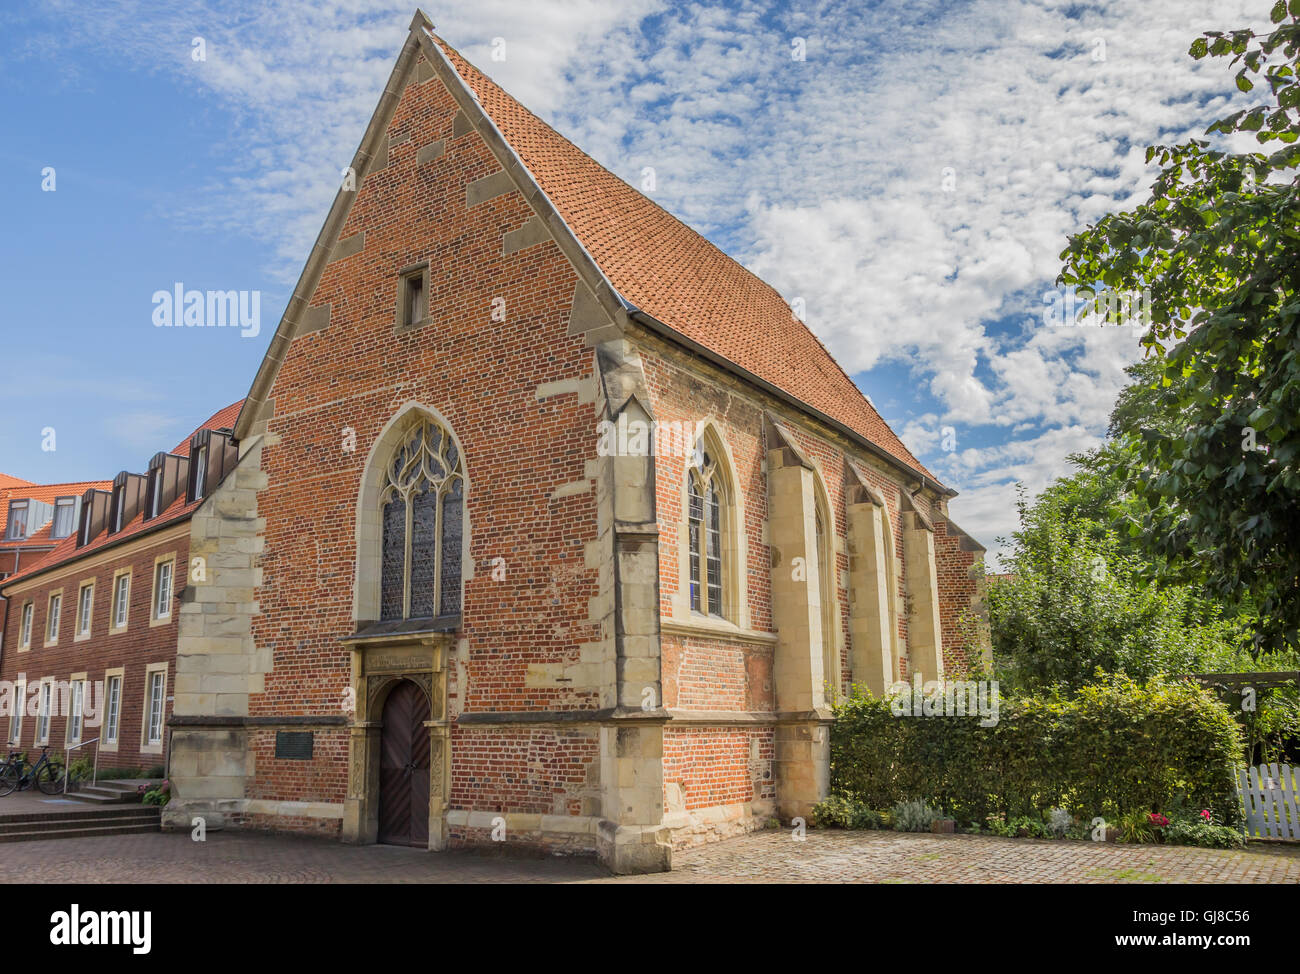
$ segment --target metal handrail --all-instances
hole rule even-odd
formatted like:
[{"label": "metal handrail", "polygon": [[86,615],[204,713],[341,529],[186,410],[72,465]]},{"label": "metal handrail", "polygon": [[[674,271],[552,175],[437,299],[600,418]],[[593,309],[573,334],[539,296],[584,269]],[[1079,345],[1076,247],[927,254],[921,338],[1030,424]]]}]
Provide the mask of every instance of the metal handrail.
[{"label": "metal handrail", "polygon": [[[70,769],[72,762],[70,758],[71,751],[90,744],[99,742],[101,738],[97,738],[71,745],[66,748],[68,758],[65,770],[63,794],[67,794],[68,783],[70,776]],[[97,771],[98,749],[96,747],[92,780],[92,788],[97,782]]]}]

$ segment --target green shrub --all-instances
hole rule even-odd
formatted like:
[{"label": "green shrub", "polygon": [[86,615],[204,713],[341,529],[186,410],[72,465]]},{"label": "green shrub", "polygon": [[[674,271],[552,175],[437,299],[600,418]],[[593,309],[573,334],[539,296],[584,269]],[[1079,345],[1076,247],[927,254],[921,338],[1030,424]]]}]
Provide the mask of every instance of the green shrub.
[{"label": "green shrub", "polygon": [[1162,830],[1165,843],[1217,848],[1243,848],[1246,841],[1244,834],[1237,828],[1200,821],[1175,821]]},{"label": "green shrub", "polygon": [[77,782],[87,780],[91,778],[93,773],[93,765],[90,759],[86,757],[81,757],[70,765],[68,769],[68,773],[69,779],[73,782]]},{"label": "green shrub", "polygon": [[997,725],[982,728],[976,719],[955,717],[896,717],[887,699],[857,697],[837,708],[831,739],[832,793],[871,808],[890,808],[902,802],[919,801],[941,806],[962,825],[983,824],[994,815],[1007,825],[1019,816],[1037,823],[1046,835],[1044,814],[1057,807],[1086,822],[1099,815],[1116,822],[1125,815],[1181,807],[1212,809],[1216,821],[1234,824],[1241,817],[1232,777],[1241,748],[1241,731],[1222,704],[1190,680],[1170,682],[1157,678],[1143,686],[1121,675],[1079,689],[1074,695],[1038,694],[1002,701]]},{"label": "green shrub", "polygon": [[884,818],[882,814],[852,800],[839,796],[833,796],[815,805],[812,812],[813,826],[819,828],[836,827],[849,830],[879,829],[884,827]]},{"label": "green shrub", "polygon": [[909,832],[929,832],[933,822],[944,817],[942,811],[931,808],[924,801],[915,800],[897,803],[891,810],[891,819],[895,830]]}]

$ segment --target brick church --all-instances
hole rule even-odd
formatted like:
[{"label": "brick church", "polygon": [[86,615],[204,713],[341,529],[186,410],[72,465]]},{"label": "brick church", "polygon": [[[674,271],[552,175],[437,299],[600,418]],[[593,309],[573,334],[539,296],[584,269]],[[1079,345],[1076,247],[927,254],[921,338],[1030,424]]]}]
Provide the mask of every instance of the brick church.
[{"label": "brick church", "polygon": [[982,574],[982,549],[947,517],[948,490],[913,456],[776,291],[548,127],[439,38],[419,12],[232,431],[239,462],[191,515],[189,553],[209,567],[179,611],[167,823],[316,832],[354,843],[392,842],[436,849],[495,841],[597,856],[619,873],[670,869],[674,849],[804,815],[827,792],[830,706],[857,684],[878,693],[898,678],[935,678],[983,651],[965,641]]}]

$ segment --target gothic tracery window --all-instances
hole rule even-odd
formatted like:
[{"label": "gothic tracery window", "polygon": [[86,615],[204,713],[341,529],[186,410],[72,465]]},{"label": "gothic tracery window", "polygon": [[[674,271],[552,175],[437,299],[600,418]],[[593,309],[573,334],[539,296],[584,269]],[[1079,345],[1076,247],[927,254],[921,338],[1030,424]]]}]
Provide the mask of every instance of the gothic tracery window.
[{"label": "gothic tracery window", "polygon": [[723,583],[725,485],[717,464],[709,451],[701,443],[696,449],[688,476],[688,505],[690,604],[693,610],[707,615],[724,616]]},{"label": "gothic tracery window", "polygon": [[380,495],[382,534],[380,619],[384,621],[456,615],[461,611],[461,585],[463,474],[457,448],[445,430],[426,420],[409,433],[390,461]]}]

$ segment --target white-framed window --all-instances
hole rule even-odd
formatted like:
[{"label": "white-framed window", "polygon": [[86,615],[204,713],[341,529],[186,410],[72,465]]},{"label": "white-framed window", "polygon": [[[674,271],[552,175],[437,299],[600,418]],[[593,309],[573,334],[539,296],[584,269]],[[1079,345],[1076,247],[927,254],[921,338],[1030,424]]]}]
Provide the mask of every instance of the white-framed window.
[{"label": "white-framed window", "polygon": [[160,466],[154,468],[150,473],[150,485],[149,489],[150,503],[150,518],[159,516],[162,511],[163,485],[163,476],[164,468]]},{"label": "white-framed window", "polygon": [[9,718],[7,740],[18,746],[21,742],[22,725],[24,713],[26,708],[26,682],[20,679],[15,685],[13,709]]},{"label": "white-framed window", "polygon": [[19,648],[26,648],[30,647],[31,635],[34,611],[34,604],[31,600],[23,604],[19,638]]},{"label": "white-framed window", "polygon": [[208,453],[208,447],[206,444],[197,448],[193,460],[194,465],[193,478],[193,490],[191,500],[197,500],[205,497]]},{"label": "white-framed window", "polygon": [[77,628],[77,636],[82,637],[89,636],[91,632],[91,627],[94,591],[94,581],[81,585],[78,595]]},{"label": "white-framed window", "polygon": [[9,507],[5,538],[7,540],[16,540],[26,537],[29,505],[25,499],[21,501],[10,501]]},{"label": "white-framed window", "polygon": [[119,673],[108,675],[106,680],[105,703],[104,745],[115,747],[119,742],[123,680],[123,676]]},{"label": "white-framed window", "polygon": [[116,576],[114,581],[113,620],[112,628],[119,629],[126,627],[128,619],[131,578],[130,572],[124,572]]},{"label": "white-framed window", "polygon": [[114,495],[112,502],[113,510],[113,522],[112,533],[120,532],[123,526],[124,510],[124,502],[123,491],[119,489]]},{"label": "white-framed window", "polygon": [[153,611],[153,619],[162,620],[170,617],[172,600],[174,559],[167,559],[157,563],[155,567]]},{"label": "white-framed window", "polygon": [[155,668],[151,668],[147,671],[145,700],[144,745],[151,748],[160,747],[162,742],[165,707],[166,679],[166,664],[160,664]]},{"label": "white-framed window", "polygon": [[47,680],[42,682],[40,689],[38,717],[36,732],[36,743],[41,745],[49,743],[50,718],[53,692],[53,683]]},{"label": "white-framed window", "polygon": [[73,532],[75,525],[75,517],[77,505],[77,497],[61,497],[56,499],[54,516],[51,531],[51,538],[58,539],[70,536]]},{"label": "white-framed window", "polygon": [[67,743],[75,743],[80,742],[82,737],[84,701],[86,682],[83,678],[71,682],[69,711],[67,721]]},{"label": "white-framed window", "polygon": [[46,633],[46,643],[52,643],[57,642],[61,610],[61,593],[54,593],[49,597]]}]

